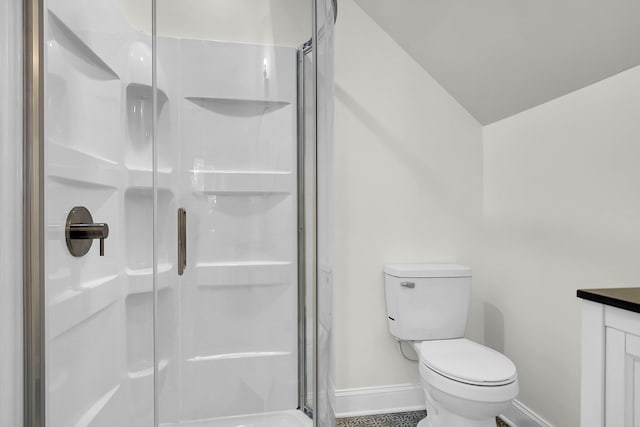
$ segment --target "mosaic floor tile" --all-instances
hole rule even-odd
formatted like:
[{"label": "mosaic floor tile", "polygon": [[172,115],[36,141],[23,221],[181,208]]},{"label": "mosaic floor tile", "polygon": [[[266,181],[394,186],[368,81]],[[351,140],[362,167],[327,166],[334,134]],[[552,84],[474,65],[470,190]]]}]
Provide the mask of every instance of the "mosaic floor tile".
[{"label": "mosaic floor tile", "polygon": [[[426,411],[416,411],[414,412],[408,412],[367,416],[360,417],[342,418],[337,419],[336,423],[336,427],[416,427],[417,423],[426,416]],[[508,427],[508,425],[501,420],[497,418],[497,427]]]}]

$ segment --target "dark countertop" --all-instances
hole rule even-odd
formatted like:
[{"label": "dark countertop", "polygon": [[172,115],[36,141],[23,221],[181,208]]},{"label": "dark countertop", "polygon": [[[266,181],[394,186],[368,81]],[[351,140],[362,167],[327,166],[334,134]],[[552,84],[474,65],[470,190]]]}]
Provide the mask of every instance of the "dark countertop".
[{"label": "dark countertop", "polygon": [[631,311],[640,313],[640,287],[632,287],[628,288],[615,288],[593,289],[582,289],[577,291],[577,296],[580,298]]}]

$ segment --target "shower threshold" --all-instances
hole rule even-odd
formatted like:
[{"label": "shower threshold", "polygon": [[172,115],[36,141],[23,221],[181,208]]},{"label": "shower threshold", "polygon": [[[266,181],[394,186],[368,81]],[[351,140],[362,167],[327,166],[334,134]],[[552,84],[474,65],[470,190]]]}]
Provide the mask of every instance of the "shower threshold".
[{"label": "shower threshold", "polygon": [[235,416],[216,418],[205,420],[192,421],[177,423],[160,424],[161,427],[311,427],[313,423],[311,419],[298,410],[272,412]]}]

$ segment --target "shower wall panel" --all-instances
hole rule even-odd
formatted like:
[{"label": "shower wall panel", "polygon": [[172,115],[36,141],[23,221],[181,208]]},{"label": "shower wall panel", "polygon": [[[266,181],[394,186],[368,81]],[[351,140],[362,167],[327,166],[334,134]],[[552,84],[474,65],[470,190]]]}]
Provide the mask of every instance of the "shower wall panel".
[{"label": "shower wall panel", "polygon": [[[132,30],[112,2],[93,0],[78,2],[52,0],[45,3],[45,159],[46,283],[46,391],[47,425],[51,427],[83,426],[153,426],[153,299],[152,216],[153,209],[151,144],[151,38]],[[87,206],[96,222],[107,222],[111,231],[105,242],[105,255],[99,257],[97,240],[85,257],[73,257],[65,244],[65,226],[68,212],[75,206]]]},{"label": "shower wall panel", "polygon": [[181,420],[191,420],[292,409],[297,408],[297,332],[296,121],[296,66],[294,49],[243,44],[188,40],[180,40],[180,76],[181,199],[188,216],[188,265],[180,286],[182,380],[181,385]]}]

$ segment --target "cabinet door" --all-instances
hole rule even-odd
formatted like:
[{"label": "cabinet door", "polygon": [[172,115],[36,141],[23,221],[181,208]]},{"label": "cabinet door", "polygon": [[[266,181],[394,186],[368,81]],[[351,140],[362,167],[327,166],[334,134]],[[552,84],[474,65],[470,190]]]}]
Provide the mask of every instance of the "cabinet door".
[{"label": "cabinet door", "polygon": [[626,333],[626,377],[628,381],[627,394],[628,401],[627,414],[627,422],[634,427],[640,427],[640,337],[632,334]]},{"label": "cabinet door", "polygon": [[635,427],[640,427],[640,337],[609,327],[606,330],[606,377],[605,418],[607,427],[618,427],[622,426]]}]

